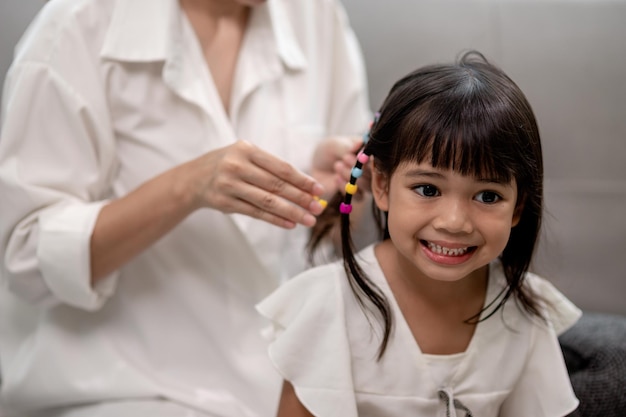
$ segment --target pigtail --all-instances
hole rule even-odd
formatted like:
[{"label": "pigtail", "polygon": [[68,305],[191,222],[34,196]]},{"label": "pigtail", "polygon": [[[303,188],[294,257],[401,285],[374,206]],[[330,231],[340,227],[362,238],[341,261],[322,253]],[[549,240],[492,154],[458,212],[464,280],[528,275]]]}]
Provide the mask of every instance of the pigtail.
[{"label": "pigtail", "polygon": [[[377,113],[374,120],[370,126],[370,131],[363,136],[364,146],[357,152],[357,161],[351,172],[351,177],[345,188],[345,195],[339,192],[331,198],[324,213],[318,217],[318,221],[312,231],[308,246],[309,261],[313,261],[315,251],[321,243],[337,226],[337,220],[339,220],[343,265],[350,287],[362,309],[371,309],[371,304],[377,310],[383,323],[383,334],[378,353],[379,360],[384,353],[390,336],[392,325],[392,317],[388,301],[381,290],[367,275],[355,258],[356,249],[351,235],[350,214],[352,210],[352,198],[358,192],[357,180],[362,176],[364,165],[370,160],[370,154],[367,147],[373,126],[377,121],[379,114]],[[379,220],[380,216],[374,211],[375,219]]]},{"label": "pigtail", "polygon": [[339,211],[341,214],[341,239],[342,245],[343,265],[351,288],[362,308],[367,309],[368,307],[363,299],[363,295],[374,305],[381,317],[383,322],[383,337],[378,352],[378,360],[382,357],[389,341],[392,325],[392,317],[388,301],[378,286],[373,283],[357,262],[354,255],[355,251],[353,240],[351,236],[350,220],[349,215],[352,210],[351,200],[357,190],[356,181],[362,174],[363,165],[369,160],[369,156],[366,152],[367,146],[357,155],[357,162],[352,171],[351,177],[345,189],[346,193],[344,200],[339,207]]}]

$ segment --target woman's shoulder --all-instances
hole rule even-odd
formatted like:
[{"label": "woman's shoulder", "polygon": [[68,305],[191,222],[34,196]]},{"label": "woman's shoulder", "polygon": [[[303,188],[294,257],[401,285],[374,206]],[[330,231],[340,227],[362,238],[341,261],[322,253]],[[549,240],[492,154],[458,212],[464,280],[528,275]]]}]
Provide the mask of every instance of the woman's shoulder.
[{"label": "woman's shoulder", "polygon": [[90,51],[97,55],[100,50],[101,44],[109,25],[115,2],[111,0],[54,0],[46,3],[31,22],[18,43],[16,49],[16,61],[23,62],[38,62],[44,64],[51,64],[60,59]]}]

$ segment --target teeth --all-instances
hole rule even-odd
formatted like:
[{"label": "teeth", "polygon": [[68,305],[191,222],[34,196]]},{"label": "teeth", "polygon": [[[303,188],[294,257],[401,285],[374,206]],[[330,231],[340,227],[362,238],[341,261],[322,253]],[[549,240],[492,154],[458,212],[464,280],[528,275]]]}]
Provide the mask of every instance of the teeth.
[{"label": "teeth", "polygon": [[444,247],[428,242],[428,246],[431,251],[438,254],[441,254],[449,256],[460,256],[464,254],[468,251],[468,247],[462,248],[457,248],[453,249]]}]

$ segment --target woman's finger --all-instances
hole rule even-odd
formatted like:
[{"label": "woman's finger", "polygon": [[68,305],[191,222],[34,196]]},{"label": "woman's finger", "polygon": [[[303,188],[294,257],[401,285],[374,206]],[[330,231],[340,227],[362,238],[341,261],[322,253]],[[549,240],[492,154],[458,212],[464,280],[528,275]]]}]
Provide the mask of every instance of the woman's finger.
[{"label": "woman's finger", "polygon": [[313,193],[321,191],[320,185],[312,178],[298,171],[290,165],[248,143],[237,143],[229,147],[208,155],[201,165],[211,167],[211,173],[201,188],[207,205],[226,213],[239,213],[264,220],[280,226],[289,228],[297,224],[308,226],[315,224],[315,216],[324,210]]},{"label": "woman's finger", "polygon": [[260,168],[274,175],[276,179],[274,182],[267,185],[267,191],[277,193],[285,188],[285,183],[290,185],[313,196],[320,196],[324,191],[323,186],[312,177],[303,173],[284,161],[264,151],[259,149],[249,157],[251,162]]},{"label": "woman's finger", "polygon": [[267,191],[255,186],[244,184],[237,188],[236,192],[233,196],[235,201],[243,202],[249,205],[245,214],[265,220],[268,219],[282,219],[290,223],[299,224],[309,227],[313,226],[316,222],[316,218],[311,212],[321,213],[322,208],[319,202],[312,200],[310,208],[303,208],[292,203],[281,196]]}]

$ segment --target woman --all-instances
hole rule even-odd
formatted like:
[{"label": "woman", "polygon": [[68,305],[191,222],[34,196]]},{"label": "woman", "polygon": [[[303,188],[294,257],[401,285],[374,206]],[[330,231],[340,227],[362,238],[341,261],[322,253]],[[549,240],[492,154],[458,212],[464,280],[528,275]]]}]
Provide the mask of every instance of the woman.
[{"label": "woman", "polygon": [[335,191],[333,163],[353,148],[351,139],[323,139],[344,134],[358,134],[369,120],[361,55],[340,5],[330,0],[123,0],[54,0],[46,4],[21,40],[5,88],[0,157],[2,270],[0,358],[2,365],[2,402],[11,410],[63,416],[104,415],[166,416],[177,415],[260,416],[274,415],[282,381],[267,361],[254,304],[278,286],[282,279],[302,269],[308,228],[323,209],[315,197]]}]

